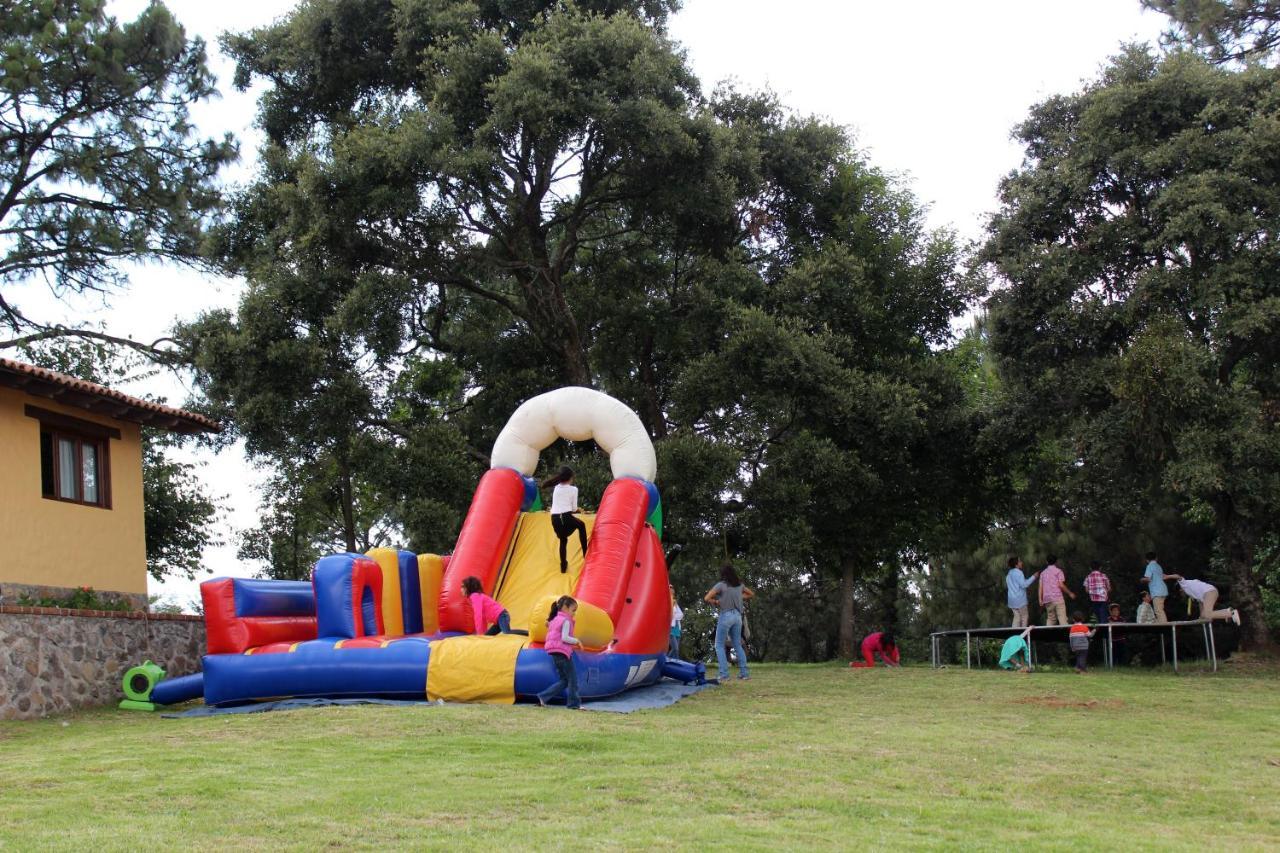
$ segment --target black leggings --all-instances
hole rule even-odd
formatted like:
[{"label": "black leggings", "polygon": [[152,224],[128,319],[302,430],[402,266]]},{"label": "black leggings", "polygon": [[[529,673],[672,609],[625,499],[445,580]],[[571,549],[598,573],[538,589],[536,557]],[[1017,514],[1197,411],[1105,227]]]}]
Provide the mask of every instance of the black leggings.
[{"label": "black leggings", "polygon": [[551,514],[552,527],[559,540],[559,552],[561,573],[567,572],[566,544],[569,537],[576,528],[584,557],[587,551],[588,543],[585,523],[572,513]]}]

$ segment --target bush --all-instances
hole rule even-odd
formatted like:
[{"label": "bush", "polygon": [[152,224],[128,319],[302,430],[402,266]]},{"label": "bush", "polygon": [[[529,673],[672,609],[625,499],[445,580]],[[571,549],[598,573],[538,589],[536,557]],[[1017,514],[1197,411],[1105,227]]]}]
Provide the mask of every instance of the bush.
[{"label": "bush", "polygon": [[33,598],[25,594],[19,595],[17,602],[18,606],[41,607],[78,610],[129,611],[133,609],[129,600],[112,597],[101,597],[92,587],[81,586],[68,596],[58,597],[54,596]]}]

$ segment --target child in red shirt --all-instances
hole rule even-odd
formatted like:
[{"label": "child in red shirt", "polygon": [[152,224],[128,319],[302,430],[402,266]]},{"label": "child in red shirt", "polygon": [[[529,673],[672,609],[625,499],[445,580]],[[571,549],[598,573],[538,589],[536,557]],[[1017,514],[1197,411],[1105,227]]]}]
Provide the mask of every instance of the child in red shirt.
[{"label": "child in red shirt", "polygon": [[1087,661],[1090,638],[1094,637],[1095,631],[1088,628],[1084,623],[1084,615],[1077,610],[1072,616],[1073,623],[1070,629],[1069,636],[1070,649],[1075,655],[1075,669],[1077,673],[1084,673],[1087,669]]}]

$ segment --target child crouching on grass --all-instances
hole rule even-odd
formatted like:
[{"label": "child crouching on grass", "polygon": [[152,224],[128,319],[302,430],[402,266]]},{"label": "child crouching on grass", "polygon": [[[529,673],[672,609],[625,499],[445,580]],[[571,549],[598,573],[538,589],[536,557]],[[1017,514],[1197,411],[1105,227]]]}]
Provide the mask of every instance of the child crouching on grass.
[{"label": "child crouching on grass", "polygon": [[1075,669],[1077,673],[1084,673],[1087,669],[1087,660],[1090,640],[1096,632],[1084,624],[1084,615],[1077,610],[1072,616],[1073,623],[1070,629],[1069,638],[1070,649],[1075,655]]}]

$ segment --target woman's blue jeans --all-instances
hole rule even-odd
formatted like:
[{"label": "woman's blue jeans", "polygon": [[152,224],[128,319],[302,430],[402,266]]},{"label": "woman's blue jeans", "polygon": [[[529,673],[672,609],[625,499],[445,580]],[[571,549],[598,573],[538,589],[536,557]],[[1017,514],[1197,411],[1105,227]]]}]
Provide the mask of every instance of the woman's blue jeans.
[{"label": "woman's blue jeans", "polygon": [[715,646],[717,658],[719,678],[727,678],[729,671],[729,665],[725,648],[726,637],[731,640],[738,660],[740,676],[748,676],[747,657],[741,640],[742,624],[742,614],[736,610],[721,612],[718,618],[715,635]]}]

